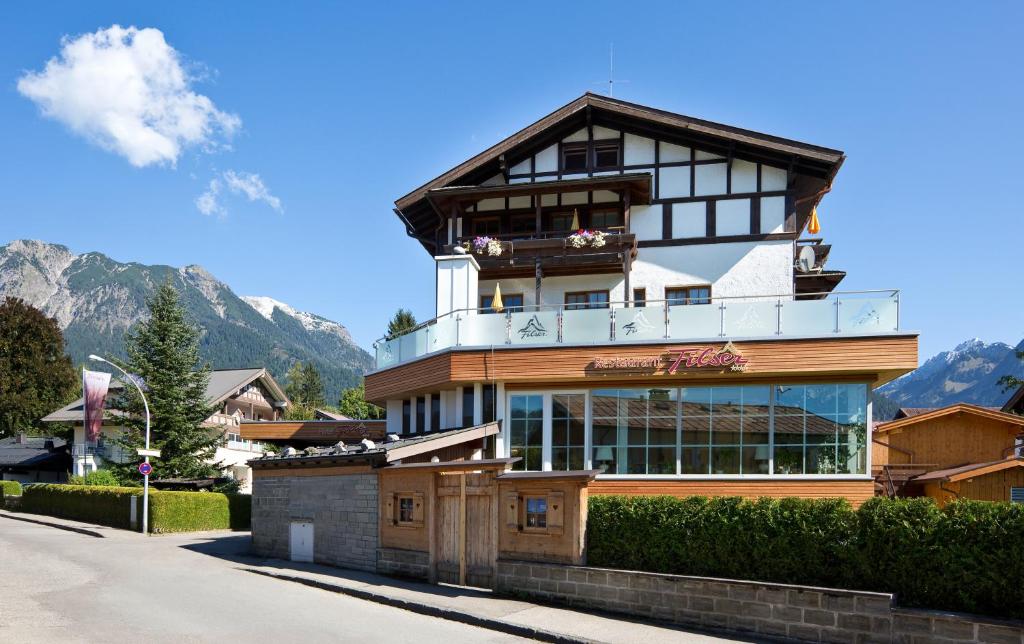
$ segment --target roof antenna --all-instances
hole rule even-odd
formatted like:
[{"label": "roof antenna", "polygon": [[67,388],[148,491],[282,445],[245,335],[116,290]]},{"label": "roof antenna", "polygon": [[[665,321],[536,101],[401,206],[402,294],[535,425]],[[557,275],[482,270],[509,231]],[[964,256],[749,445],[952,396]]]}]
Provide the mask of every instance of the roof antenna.
[{"label": "roof antenna", "polygon": [[610,43],[609,48],[609,73],[607,81],[603,81],[598,84],[607,84],[607,92],[609,97],[614,97],[614,85],[616,82],[621,83],[628,83],[628,80],[618,80],[614,79],[614,43]]}]

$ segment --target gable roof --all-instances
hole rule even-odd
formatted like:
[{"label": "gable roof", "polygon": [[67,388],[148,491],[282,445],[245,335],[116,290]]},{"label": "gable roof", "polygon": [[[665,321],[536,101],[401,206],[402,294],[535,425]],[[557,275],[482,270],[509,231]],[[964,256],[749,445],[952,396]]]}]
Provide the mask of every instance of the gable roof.
[{"label": "gable roof", "polygon": [[874,433],[883,433],[946,416],[962,413],[1024,427],[1024,417],[995,410],[964,403],[959,403],[945,407],[926,411],[905,417],[875,425]]},{"label": "gable roof", "polygon": [[[214,406],[222,402],[250,383],[259,380],[269,391],[275,399],[287,405],[289,401],[281,388],[265,368],[247,368],[245,369],[233,369],[211,370],[205,393],[208,404]],[[44,422],[82,422],[84,407],[83,397],[49,414],[41,419]],[[121,379],[111,378],[110,391],[122,390],[125,385]],[[103,414],[108,418],[115,418],[125,415],[120,410],[108,409]]]},{"label": "gable roof", "polygon": [[375,443],[369,448],[361,444],[347,445],[343,448],[335,446],[323,448],[312,447],[292,455],[270,454],[248,462],[255,469],[289,467],[321,467],[367,463],[379,467],[407,458],[494,435],[500,432],[500,422],[496,421],[470,427],[436,431]]},{"label": "gable roof", "polygon": [[1004,460],[981,463],[970,464],[942,470],[937,470],[923,474],[913,478],[914,482],[939,481],[956,482],[962,480],[977,477],[1012,468],[1024,467],[1024,458],[1010,458]]},{"label": "gable roof", "polygon": [[1011,396],[1001,409],[1001,411],[1008,413],[1015,410],[1021,411],[1024,414],[1024,385],[1021,385]]},{"label": "gable roof", "polygon": [[44,464],[58,464],[68,459],[67,440],[51,437],[15,436],[0,439],[0,467],[38,467]]}]

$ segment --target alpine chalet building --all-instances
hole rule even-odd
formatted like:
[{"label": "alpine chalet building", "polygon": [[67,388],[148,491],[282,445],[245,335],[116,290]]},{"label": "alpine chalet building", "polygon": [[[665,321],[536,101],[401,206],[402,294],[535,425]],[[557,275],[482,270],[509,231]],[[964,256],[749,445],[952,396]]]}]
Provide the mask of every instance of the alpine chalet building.
[{"label": "alpine chalet building", "polygon": [[917,334],[901,330],[897,290],[846,293],[835,290],[846,273],[825,267],[831,246],[802,232],[818,232],[816,209],[846,157],[839,151],[702,120],[588,93],[397,200],[395,213],[436,264],[436,317],[407,333],[376,343],[376,369],[366,376],[366,398],[387,408],[388,432],[404,436],[500,421],[500,433],[490,438],[480,457],[519,457],[514,468],[538,471],[599,470],[590,493],[845,497],[856,504],[873,495],[870,390],[917,367]]}]

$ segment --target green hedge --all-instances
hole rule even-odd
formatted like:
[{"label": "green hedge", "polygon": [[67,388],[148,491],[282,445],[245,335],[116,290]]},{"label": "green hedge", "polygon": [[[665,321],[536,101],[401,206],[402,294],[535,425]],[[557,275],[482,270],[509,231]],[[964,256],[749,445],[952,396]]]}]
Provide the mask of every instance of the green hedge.
[{"label": "green hedge", "polygon": [[[176,492],[150,490],[149,532],[180,532],[223,529],[242,530],[250,529],[251,499],[248,495],[225,494],[208,492]],[[90,522],[117,528],[130,529],[130,497],[143,495],[140,488],[48,484],[31,486],[24,491],[20,511]],[[137,518],[141,521],[141,502],[140,498]]]},{"label": "green hedge", "polygon": [[0,501],[6,496],[20,496],[22,493],[22,485],[17,481],[0,480]]},{"label": "green hedge", "polygon": [[871,499],[855,511],[845,500],[703,498],[593,496],[589,501],[587,562],[592,566],[846,588],[896,593],[900,605],[991,614],[1024,619],[1024,505],[959,500],[940,510],[930,499]]},{"label": "green hedge", "polygon": [[251,508],[251,497],[247,495],[227,494],[211,492],[188,492],[163,491],[151,493],[150,508],[150,532],[181,532],[224,529],[239,530],[248,530],[250,526]]},{"label": "green hedge", "polygon": [[130,497],[141,494],[141,490],[137,488],[67,485],[66,484],[31,485],[25,489],[21,502],[20,511],[89,522],[117,528],[130,529]]}]

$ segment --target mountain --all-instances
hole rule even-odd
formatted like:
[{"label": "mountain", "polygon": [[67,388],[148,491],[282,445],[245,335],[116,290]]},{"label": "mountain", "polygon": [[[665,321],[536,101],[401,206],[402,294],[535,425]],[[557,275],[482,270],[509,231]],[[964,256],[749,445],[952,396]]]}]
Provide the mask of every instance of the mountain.
[{"label": "mountain", "polygon": [[977,338],[962,343],[950,351],[945,351],[931,358],[914,371],[882,387],[878,391],[886,398],[903,407],[940,407],[959,402],[963,402],[988,407],[1002,407],[1012,392],[1004,392],[997,382],[1004,375],[1014,375],[1024,379],[1024,361],[1017,358],[1016,351],[1024,351],[1024,340],[1015,347],[999,342],[987,344]]},{"label": "mountain", "polygon": [[178,267],[118,262],[96,252],[77,255],[64,246],[37,241],[18,240],[0,247],[0,297],[18,296],[57,320],[64,332],[68,353],[76,363],[84,362],[89,353],[123,356],[123,334],[146,315],[145,299],[157,285],[170,278],[180,292],[184,306],[202,331],[201,352],[214,368],[239,368],[265,365],[283,385],[286,372],[295,361],[313,362],[322,374],[328,402],[336,401],[342,388],[358,384],[360,376],[373,365],[371,355],[355,344],[345,326],[313,314],[299,311],[283,303],[264,297],[240,297],[200,266]]}]

